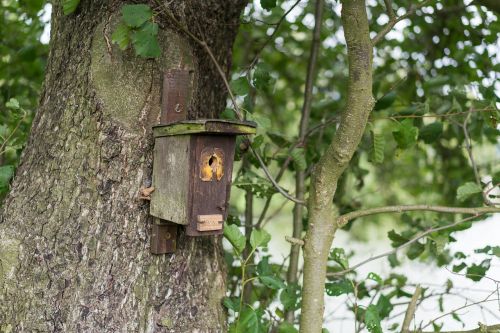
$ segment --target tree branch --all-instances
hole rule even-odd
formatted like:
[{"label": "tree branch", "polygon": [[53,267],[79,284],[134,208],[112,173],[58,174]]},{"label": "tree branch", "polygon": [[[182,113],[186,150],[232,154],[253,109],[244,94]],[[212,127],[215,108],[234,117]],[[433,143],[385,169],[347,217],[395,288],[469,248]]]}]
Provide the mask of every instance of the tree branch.
[{"label": "tree branch", "polygon": [[357,149],[363,135],[369,115],[373,108],[374,100],[372,93],[372,56],[373,50],[369,32],[369,24],[366,11],[366,4],[364,0],[343,0],[342,5],[342,11],[341,16],[347,48],[349,65],[348,89],[346,103],[341,119],[333,140],[315,167],[311,184],[308,207],[309,225],[303,249],[304,257],[303,292],[300,333],[320,333],[322,328],[324,309],[324,286],[326,275],[326,266],[330,249],[336,229],[336,208],[332,202],[337,188],[338,181],[351,161],[353,155]]},{"label": "tree branch", "polygon": [[397,19],[396,18],[396,16],[394,10],[392,6],[392,0],[384,0],[384,5],[385,3],[387,13],[390,19],[391,20]]},{"label": "tree branch", "polygon": [[252,68],[256,63],[259,58],[261,52],[266,48],[270,41],[274,39],[274,37],[278,31],[279,28],[282,23],[286,17],[302,0],[297,0],[290,8],[288,11],[284,13],[284,14],[275,25],[273,32],[265,42],[259,49],[250,63],[248,67],[248,68]]},{"label": "tree branch", "polygon": [[[431,0],[424,0],[424,1],[416,5],[411,7],[407,13],[403,15],[398,17],[389,15],[390,16],[390,20],[389,21],[382,29],[372,40],[372,45],[374,46],[384,38],[386,34],[390,32],[395,25],[401,21],[411,16],[419,9],[428,4]],[[385,1],[387,7],[387,1],[389,0],[383,0]]]},{"label": "tree branch", "polygon": [[[487,325],[479,324],[479,327],[476,329],[460,331],[440,331],[440,333],[497,333],[500,329],[500,324],[492,325]],[[430,332],[420,332],[423,333],[434,333],[434,331]]]},{"label": "tree branch", "polygon": [[[324,0],[316,0],[315,9],[315,23],[306,76],[303,105],[301,112],[301,116],[299,130],[299,136],[298,143],[303,146],[307,137],[313,96],[313,89],[316,76],[316,68],[319,50],[321,43],[321,32]],[[298,278],[298,270],[300,251],[300,247],[296,244],[292,244],[290,251],[290,260],[287,272],[287,281],[290,285],[296,283]],[[293,238],[301,239],[303,231],[303,205],[296,204],[293,211]],[[301,200],[304,200],[306,188],[305,183],[306,176],[304,170],[296,170],[296,197]],[[286,320],[292,324],[294,320],[294,311],[286,311]]]},{"label": "tree branch", "polygon": [[409,327],[416,311],[417,303],[421,293],[421,289],[420,285],[417,285],[415,291],[413,295],[406,311],[402,327],[402,333],[409,333]]},{"label": "tree branch", "polygon": [[461,220],[448,225],[429,229],[418,234],[413,238],[407,242],[402,244],[394,249],[375,256],[367,259],[349,268],[342,271],[329,273],[328,276],[341,276],[345,274],[355,270],[360,267],[370,262],[390,255],[396,253],[400,250],[416,242],[420,239],[434,232],[445,230],[456,226],[462,223],[469,221],[478,217],[482,215],[482,214],[478,215],[475,215]]},{"label": "tree branch", "polygon": [[[490,299],[491,296],[496,293],[496,290],[495,290],[482,300],[468,304],[467,303],[462,306],[456,308],[430,321],[417,332],[422,333],[431,333],[429,332],[423,332],[423,329],[430,326],[438,320],[445,317],[457,312],[463,309],[483,303],[493,301],[497,301],[500,299]],[[484,333],[485,331],[484,332],[485,325],[479,324],[479,331],[465,331],[465,332],[477,332]],[[491,332],[495,332],[495,330],[498,331],[498,326],[500,326],[500,325],[494,325],[494,327],[491,331]],[[440,332],[443,333],[464,333],[464,330],[463,332],[458,331],[460,332],[448,331],[450,332]],[[486,332],[490,332],[490,331],[486,331]],[[488,328],[488,326],[485,327]]]},{"label": "tree branch", "polygon": [[482,214],[491,213],[500,213],[500,207],[475,207],[471,208],[425,205],[398,205],[396,206],[390,206],[366,209],[356,211],[339,216],[337,220],[337,224],[339,228],[345,226],[350,220],[361,217],[384,213],[399,213],[411,211],[428,211],[444,213],[467,214],[478,216]]}]

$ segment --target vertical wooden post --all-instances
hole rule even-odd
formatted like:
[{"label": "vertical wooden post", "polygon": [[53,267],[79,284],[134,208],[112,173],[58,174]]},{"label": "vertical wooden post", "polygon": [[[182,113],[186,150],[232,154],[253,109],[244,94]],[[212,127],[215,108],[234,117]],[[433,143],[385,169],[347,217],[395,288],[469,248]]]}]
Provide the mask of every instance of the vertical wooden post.
[{"label": "vertical wooden post", "polygon": [[[162,94],[162,102],[160,120],[160,125],[163,125],[182,120],[187,120],[187,106],[189,90],[190,75],[188,70],[178,69],[171,69],[164,72]],[[176,251],[178,230],[179,225],[168,221],[157,218],[153,218],[151,237],[150,250],[152,254],[161,254],[172,253]]]}]

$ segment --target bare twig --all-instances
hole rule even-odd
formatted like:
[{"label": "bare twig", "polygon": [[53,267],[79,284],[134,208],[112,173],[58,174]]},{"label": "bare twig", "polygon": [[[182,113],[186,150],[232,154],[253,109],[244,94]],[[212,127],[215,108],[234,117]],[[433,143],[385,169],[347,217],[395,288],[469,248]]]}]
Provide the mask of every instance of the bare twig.
[{"label": "bare twig", "polygon": [[248,67],[248,68],[252,68],[255,65],[259,58],[260,54],[267,46],[274,37],[278,31],[280,26],[285,19],[288,14],[303,0],[297,0],[284,14],[275,25],[273,32],[265,42],[259,49],[256,53],[256,54],[250,63]]},{"label": "bare twig", "polygon": [[469,120],[471,116],[471,112],[469,110],[465,119],[462,125],[462,127],[465,138],[466,149],[473,169],[477,185],[481,187],[480,177],[479,174],[477,166],[475,162],[472,150],[472,144],[469,133],[468,132],[467,125]]},{"label": "bare twig", "polygon": [[[319,50],[321,43],[321,31],[324,0],[316,0],[315,7],[315,23],[306,76],[303,105],[301,112],[301,116],[299,130],[299,137],[298,141],[300,145],[304,145],[307,137],[313,97],[313,88],[316,76],[316,68]],[[298,278],[297,276],[300,252],[300,246],[292,244],[290,251],[290,260],[287,275],[287,282],[290,284],[296,283]],[[303,225],[302,221],[303,215],[303,205],[296,204],[293,213],[293,237],[298,239],[302,237],[303,229]],[[299,200],[304,200],[306,188],[305,183],[306,176],[304,170],[297,170],[295,179],[296,181],[296,195]],[[286,320],[291,323],[294,321],[294,311],[288,311],[286,314]]]},{"label": "bare twig", "polygon": [[360,210],[345,214],[338,217],[337,222],[338,226],[341,227],[345,226],[350,220],[361,217],[384,213],[399,213],[411,211],[428,211],[444,213],[467,214],[478,216],[482,214],[491,213],[500,213],[500,207],[475,207],[471,208],[461,207],[436,206],[430,205],[398,205],[396,206],[390,206],[366,209],[364,210]]},{"label": "bare twig", "polygon": [[407,247],[412,244],[416,242],[420,239],[434,232],[445,230],[454,227],[458,225],[476,218],[483,214],[479,214],[458,221],[448,225],[429,229],[418,234],[413,238],[407,242],[391,250],[367,259],[347,269],[337,272],[328,273],[328,276],[341,276],[345,274],[355,270],[360,267],[370,262],[390,255],[396,253],[400,250]]},{"label": "bare twig", "polygon": [[417,305],[417,302],[419,298],[421,293],[421,289],[420,285],[417,285],[415,291],[413,295],[406,311],[402,327],[402,333],[409,333],[409,329],[410,325],[415,313]]},{"label": "bare twig", "polygon": [[[479,327],[476,329],[460,331],[439,331],[442,333],[497,333],[500,329],[500,324],[494,325],[484,325],[480,323],[479,322]],[[431,333],[429,332],[420,332],[423,333]]]},{"label": "bare twig", "polygon": [[[431,0],[424,0],[424,1],[418,4],[411,7],[410,8],[407,13],[401,16],[397,17],[394,15],[389,21],[382,29],[372,40],[372,45],[374,46],[383,39],[384,36],[391,31],[394,26],[401,21],[411,16],[419,9],[428,4]],[[387,6],[387,1],[386,4]]]},{"label": "bare twig", "polygon": [[[492,301],[496,301],[499,299],[490,299],[490,297],[497,291],[494,291],[487,296],[482,300],[468,304],[467,302],[462,306],[454,309],[448,312],[441,315],[430,321],[418,331],[423,333],[422,330],[436,322],[438,320],[442,318],[450,315],[456,313],[456,312],[469,307],[477,305],[483,303]],[[483,332],[481,330],[477,332]],[[451,333],[453,332],[449,332],[447,333]]]},{"label": "bare twig", "polygon": [[285,236],[285,240],[293,245],[302,246],[304,245],[304,241],[302,239],[292,238],[294,237]]},{"label": "bare twig", "polygon": [[385,3],[387,13],[390,19],[391,20],[397,19],[396,18],[396,16],[394,10],[392,6],[392,0],[384,0],[384,5]]},{"label": "bare twig", "polygon": [[404,115],[393,115],[386,117],[382,117],[373,119],[374,121],[379,120],[393,119],[408,118],[443,118],[452,117],[456,116],[463,115],[475,112],[492,112],[495,110],[491,108],[485,108],[483,109],[472,109],[468,111],[458,112],[453,113],[437,114],[415,115],[416,114]]}]

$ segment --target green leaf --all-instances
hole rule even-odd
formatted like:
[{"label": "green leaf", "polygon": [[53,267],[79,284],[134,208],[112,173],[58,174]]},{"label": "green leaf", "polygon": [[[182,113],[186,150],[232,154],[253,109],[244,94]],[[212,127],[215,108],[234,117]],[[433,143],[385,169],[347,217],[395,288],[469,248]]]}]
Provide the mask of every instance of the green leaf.
[{"label": "green leaf", "polygon": [[288,284],[281,292],[280,296],[280,300],[284,307],[285,311],[295,310],[299,308],[299,304],[300,296],[301,292],[300,287],[298,284]]},{"label": "green leaf", "polygon": [[283,135],[283,134],[276,132],[266,132],[267,136],[269,137],[271,141],[279,147],[282,147],[287,146],[291,144],[291,140]]},{"label": "green leaf", "polygon": [[371,155],[371,162],[376,163],[380,164],[384,161],[384,157],[385,139],[383,134],[381,133],[376,133],[373,131],[371,131],[372,144]]},{"label": "green leaf", "polygon": [[259,229],[254,229],[251,234],[250,237],[250,243],[253,249],[255,249],[259,247],[265,247],[267,244],[271,239],[271,235],[266,231],[262,229],[258,230]]},{"label": "green leaf", "polygon": [[124,22],[130,27],[138,28],[140,26],[151,18],[153,14],[151,9],[148,5],[144,4],[135,4],[133,5],[124,5],[122,8],[122,17]]},{"label": "green leaf", "polygon": [[269,276],[273,275],[273,272],[271,267],[269,264],[269,256],[266,256],[262,258],[257,265],[257,271],[258,275],[263,276]]},{"label": "green leaf", "polygon": [[282,322],[278,328],[278,333],[298,333],[298,331],[292,324],[285,322],[283,324]]},{"label": "green leaf", "polygon": [[264,137],[263,135],[259,135],[255,137],[252,142],[252,146],[254,149],[258,149],[262,144],[264,141]]},{"label": "green leaf", "polygon": [[15,98],[10,98],[8,102],[6,102],[5,106],[10,109],[16,110],[20,109],[20,105],[17,99]]},{"label": "green leaf", "polygon": [[12,177],[14,173],[14,167],[11,165],[7,165],[5,166],[0,166],[0,189],[3,188],[7,188],[9,184],[9,182]]},{"label": "green leaf", "polygon": [[396,99],[397,95],[395,91],[391,91],[379,99],[378,99],[374,107],[374,111],[382,110],[387,108],[391,106],[394,102]]},{"label": "green leaf", "polygon": [[260,3],[263,9],[270,10],[276,7],[277,5],[277,0],[261,0]]},{"label": "green leaf", "polygon": [[122,23],[120,23],[116,28],[112,35],[112,42],[118,45],[121,50],[125,50],[128,46],[130,42],[130,28],[126,25]]},{"label": "green leaf", "polygon": [[462,112],[463,112],[462,106],[460,104],[455,97],[453,97],[452,108],[451,106],[451,111]]},{"label": "green leaf", "polygon": [[366,279],[375,281],[376,282],[379,284],[382,284],[383,282],[382,278],[377,274],[373,272],[371,272],[368,274]]},{"label": "green leaf", "polygon": [[463,323],[463,322],[459,316],[455,313],[453,313],[455,312],[451,313],[452,318],[457,321],[461,323]]},{"label": "green leaf", "polygon": [[225,307],[234,311],[235,312],[239,312],[240,303],[240,299],[237,297],[224,297],[222,302]]},{"label": "green leaf", "polygon": [[369,306],[368,307],[365,312],[365,316],[364,321],[366,325],[366,327],[370,333],[382,333],[381,322],[378,311],[376,305],[373,304]]},{"label": "green leaf", "polygon": [[454,265],[452,268],[452,271],[456,273],[460,272],[461,271],[466,267],[467,267],[465,263],[463,261],[462,263],[458,265]]},{"label": "green leaf", "polygon": [[424,87],[426,88],[430,88],[439,87],[449,82],[450,80],[451,79],[447,76],[437,76],[433,78],[431,78],[429,79],[424,82]]},{"label": "green leaf", "polygon": [[439,233],[435,234],[432,234],[431,237],[429,237],[434,243],[436,247],[436,251],[439,255],[440,254],[444,251],[445,246],[449,243],[449,235],[445,233]]},{"label": "green leaf", "polygon": [[303,148],[297,148],[292,150],[290,154],[293,160],[296,169],[300,171],[305,171],[307,168],[307,164],[305,156],[305,153]]},{"label": "green leaf", "polygon": [[435,122],[430,124],[423,127],[420,131],[419,135],[419,139],[423,140],[426,144],[429,144],[435,142],[441,135],[443,131],[443,123],[439,122]]},{"label": "green leaf", "polygon": [[381,294],[376,305],[379,316],[382,319],[388,317],[392,311],[394,307],[393,306],[390,302],[389,298],[388,298],[382,294]]},{"label": "green leaf", "polygon": [[240,96],[244,96],[248,94],[249,93],[249,89],[250,87],[247,79],[244,75],[232,81],[231,82],[230,84],[233,94]]},{"label": "green leaf", "polygon": [[74,12],[78,6],[80,2],[80,0],[64,0],[62,1],[63,11],[64,15],[68,15]]},{"label": "green leaf", "polygon": [[352,284],[350,280],[342,280],[342,281],[330,283],[326,283],[325,286],[325,290],[328,296],[339,296],[343,294],[348,294],[352,292],[353,292],[353,288]]},{"label": "green leaf", "polygon": [[[478,253],[484,253],[489,255],[493,255],[499,257],[500,257],[500,246],[493,246],[493,247],[488,245],[488,246],[485,247],[481,249],[477,249],[473,252]],[[458,253],[456,254],[455,255],[456,258]]]},{"label": "green leaf", "polygon": [[462,202],[466,200],[471,196],[477,193],[481,193],[482,191],[481,187],[475,183],[473,182],[467,182],[459,187],[457,190],[457,199]]},{"label": "green leaf", "polygon": [[241,333],[259,333],[259,319],[256,313],[251,307],[247,306],[246,306],[241,313],[238,323],[236,332]]},{"label": "green leaf", "polygon": [[418,128],[414,126],[412,120],[406,119],[398,125],[396,129],[392,132],[393,136],[397,143],[398,148],[403,149],[407,149],[411,147],[416,143],[418,135]]},{"label": "green leaf", "polygon": [[275,276],[258,276],[259,280],[266,286],[269,288],[277,290],[285,288],[285,285],[281,279]]},{"label": "green leaf", "polygon": [[224,230],[224,235],[229,242],[230,242],[238,254],[242,253],[245,247],[246,241],[245,236],[240,232],[239,228],[235,225],[225,225]]},{"label": "green leaf", "polygon": [[472,280],[477,282],[481,280],[489,269],[491,260],[487,259],[482,261],[479,265],[474,264],[474,265],[468,267],[466,273],[467,271],[467,277]]},{"label": "green leaf", "polygon": [[343,269],[348,269],[349,265],[347,257],[346,257],[344,249],[340,248],[335,248],[333,249],[332,249],[329,255],[329,260],[333,261],[340,265]]},{"label": "green leaf", "polygon": [[397,247],[409,241],[409,239],[397,233],[393,230],[392,230],[388,232],[388,238],[392,241],[391,246],[393,247]]},{"label": "green leaf", "polygon": [[418,257],[423,253],[425,249],[425,245],[422,244],[418,242],[415,242],[410,245],[408,250],[407,253],[407,257],[412,260],[417,258]]},{"label": "green leaf", "polygon": [[133,32],[131,37],[132,41],[136,54],[142,57],[147,58],[155,58],[161,56],[161,51],[158,42],[157,38],[158,26],[156,23],[148,22],[138,30]]},{"label": "green leaf", "polygon": [[400,263],[397,257],[397,254],[394,253],[388,256],[388,260],[390,264],[390,267],[393,268],[400,265]]},{"label": "green leaf", "polygon": [[256,68],[254,72],[252,82],[255,88],[262,91],[262,90],[266,90],[269,86],[272,78],[270,74],[270,70],[267,65],[263,64],[264,63],[259,63]]}]

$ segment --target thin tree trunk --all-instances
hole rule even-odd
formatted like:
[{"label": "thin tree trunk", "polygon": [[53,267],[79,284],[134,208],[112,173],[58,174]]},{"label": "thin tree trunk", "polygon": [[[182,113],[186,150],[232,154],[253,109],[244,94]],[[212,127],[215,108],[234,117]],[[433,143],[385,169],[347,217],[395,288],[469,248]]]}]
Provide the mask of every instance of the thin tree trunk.
[{"label": "thin tree trunk", "polygon": [[[316,0],[315,7],[315,26],[313,32],[313,36],[309,58],[307,71],[303,105],[301,112],[301,116],[299,132],[299,141],[301,145],[305,145],[306,137],[308,130],[309,121],[313,97],[313,89],[316,76],[316,66],[321,40],[321,31],[324,0]],[[290,262],[287,273],[287,282],[294,285],[298,280],[298,271],[300,252],[300,245],[291,245],[290,256]],[[293,214],[293,238],[302,239],[303,229],[303,204],[295,204]],[[304,195],[306,191],[305,180],[305,171],[296,170],[296,195],[297,199],[304,200]],[[294,321],[294,311],[288,311],[286,314],[286,320],[291,323]]]},{"label": "thin tree trunk", "polygon": [[337,228],[336,221],[337,212],[333,202],[338,180],[348,165],[361,140],[368,118],[374,104],[374,100],[372,96],[372,45],[369,34],[369,27],[364,0],[343,0],[342,5],[342,21],[348,50],[349,68],[348,95],[345,109],[333,141],[315,168],[308,205],[309,219],[309,228],[306,234],[304,249],[304,268],[302,308],[300,326],[300,333],[320,333],[322,328],[324,309],[324,287],[328,254]]},{"label": "thin tree trunk", "polygon": [[[189,118],[214,117],[225,108],[226,92],[223,82],[205,51],[174,27],[161,14],[154,18],[159,23],[162,57],[156,60],[145,60],[135,56],[133,50],[121,51],[110,43],[111,34],[119,19],[122,0],[113,2],[82,0],[75,14],[63,16],[60,1],[53,4],[51,48],[44,88],[28,144],[0,216],[0,332],[219,332],[224,330],[225,314],[220,302],[225,292],[225,274],[220,237],[190,238],[180,233],[176,254],[156,256],[149,254],[150,223],[148,204],[137,199],[139,187],[150,184],[153,146],[151,127],[158,122],[162,72],[170,68],[183,68],[191,70],[192,89],[189,104]],[[172,13],[195,34],[206,41],[225,71],[229,72],[232,47],[244,1],[192,0],[168,2]],[[159,6],[150,2],[152,8]]]}]

